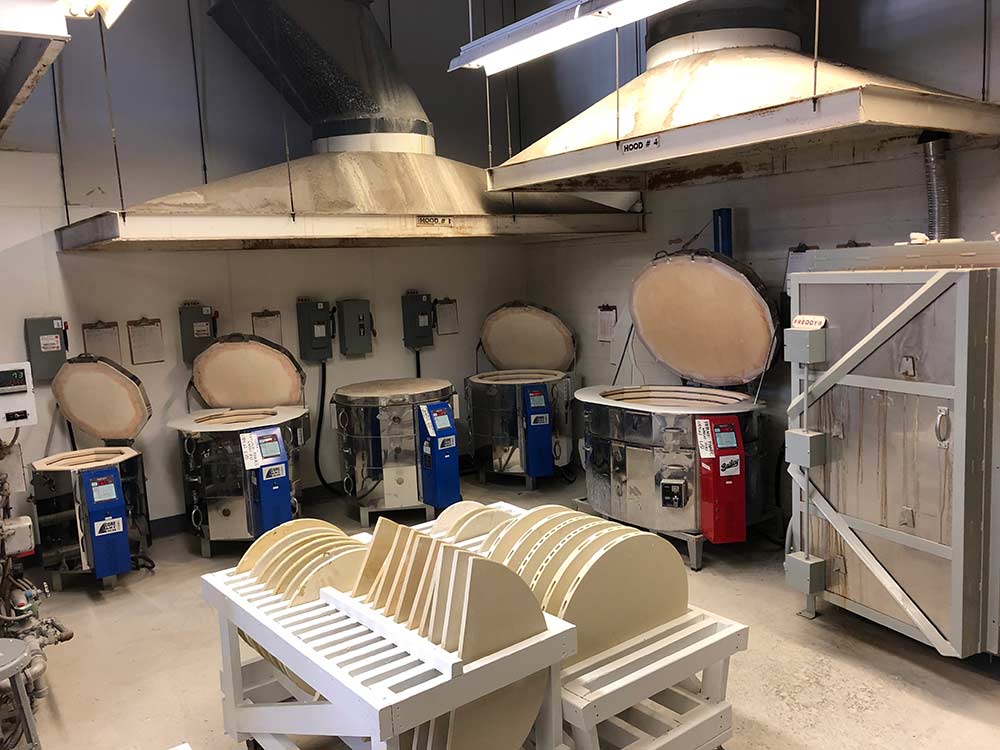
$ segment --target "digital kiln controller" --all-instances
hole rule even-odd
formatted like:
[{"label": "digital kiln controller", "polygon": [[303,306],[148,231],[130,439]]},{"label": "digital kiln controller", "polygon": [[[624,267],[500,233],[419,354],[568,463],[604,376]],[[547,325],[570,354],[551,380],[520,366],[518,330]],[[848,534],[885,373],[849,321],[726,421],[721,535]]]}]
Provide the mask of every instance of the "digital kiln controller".
[{"label": "digital kiln controller", "polygon": [[0,429],[28,426],[37,424],[37,412],[30,364],[26,362],[0,365]]}]

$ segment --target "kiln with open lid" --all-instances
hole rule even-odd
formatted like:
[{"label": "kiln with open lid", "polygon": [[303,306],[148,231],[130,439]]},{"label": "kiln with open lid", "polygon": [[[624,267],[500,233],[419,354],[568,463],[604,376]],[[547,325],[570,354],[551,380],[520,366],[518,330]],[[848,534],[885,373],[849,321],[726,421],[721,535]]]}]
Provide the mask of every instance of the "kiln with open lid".
[{"label": "kiln with open lid", "polygon": [[776,328],[774,312],[764,297],[764,286],[750,269],[715,253],[686,251],[657,258],[633,282],[630,305],[636,334],[653,356],[691,385],[622,387],[600,386],[577,390],[576,397],[583,405],[588,500],[598,513],[688,541],[692,567],[699,568],[703,539],[718,543],[744,541],[747,523],[758,519],[767,485],[759,418],[762,407],[745,388],[765,373],[774,355]]},{"label": "kiln with open lid", "polygon": [[436,510],[460,500],[458,450],[452,405],[455,389],[450,381],[433,378],[404,378],[362,382],[337,388],[332,399],[332,411],[340,446],[341,474],[345,492],[357,502],[362,524],[368,526],[370,512],[412,508],[425,509],[429,521]]},{"label": "kiln with open lid", "polygon": [[572,377],[567,371],[572,368],[576,358],[576,341],[573,332],[553,311],[537,305],[516,301],[499,307],[487,316],[481,331],[481,346],[497,371],[475,374],[465,381],[475,456],[482,480],[490,473],[524,476],[529,489],[539,477],[551,476],[557,468],[565,467],[572,458],[572,427],[571,423]]},{"label": "kiln with open lid", "polygon": [[305,373],[290,351],[261,337],[242,334],[231,334],[220,338],[196,358],[189,388],[193,388],[207,408],[170,421],[167,425],[181,433],[181,448],[186,505],[193,531],[201,537],[203,555],[211,556],[213,542],[249,540],[292,518],[297,512],[300,449],[310,435],[309,413],[304,404]]},{"label": "kiln with open lid", "polygon": [[104,443],[104,447],[85,448],[51,456],[32,463],[32,481],[43,566],[52,571],[53,587],[60,590],[64,573],[91,573],[107,587],[113,586],[118,576],[132,570],[132,555],[149,565],[145,551],[151,541],[142,454],[131,446],[153,413],[140,379],[108,358],[83,355],[67,360],[52,380],[52,391],[61,413],[76,433],[84,433]]}]

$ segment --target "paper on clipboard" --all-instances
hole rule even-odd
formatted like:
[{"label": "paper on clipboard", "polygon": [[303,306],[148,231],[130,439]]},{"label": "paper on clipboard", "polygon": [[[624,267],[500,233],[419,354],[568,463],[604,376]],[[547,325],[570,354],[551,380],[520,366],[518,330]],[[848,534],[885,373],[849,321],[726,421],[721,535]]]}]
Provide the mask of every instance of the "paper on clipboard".
[{"label": "paper on clipboard", "polygon": [[151,319],[144,318],[128,322],[127,325],[132,365],[157,363],[164,361],[164,351],[162,325],[160,319]]},{"label": "paper on clipboard", "polygon": [[252,334],[268,340],[279,345],[283,344],[282,336],[281,317],[281,313],[277,311],[266,310],[251,313]]},{"label": "paper on clipboard", "polygon": [[104,357],[121,364],[122,358],[121,347],[118,322],[108,322],[98,321],[93,323],[83,324],[82,330],[85,352],[90,355]]}]

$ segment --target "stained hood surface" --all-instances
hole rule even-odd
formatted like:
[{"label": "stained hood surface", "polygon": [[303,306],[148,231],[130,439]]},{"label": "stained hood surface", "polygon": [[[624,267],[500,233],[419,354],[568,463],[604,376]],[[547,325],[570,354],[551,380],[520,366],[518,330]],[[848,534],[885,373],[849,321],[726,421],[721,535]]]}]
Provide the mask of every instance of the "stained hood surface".
[{"label": "stained hood surface", "polygon": [[841,65],[820,61],[814,98],[814,58],[793,50],[770,46],[735,46],[686,54],[660,63],[491,171],[493,189],[515,189],[588,175],[626,170],[676,168],[739,159],[740,150],[783,141],[863,138],[881,133],[932,130],[988,135],[1000,135],[1000,107]]}]

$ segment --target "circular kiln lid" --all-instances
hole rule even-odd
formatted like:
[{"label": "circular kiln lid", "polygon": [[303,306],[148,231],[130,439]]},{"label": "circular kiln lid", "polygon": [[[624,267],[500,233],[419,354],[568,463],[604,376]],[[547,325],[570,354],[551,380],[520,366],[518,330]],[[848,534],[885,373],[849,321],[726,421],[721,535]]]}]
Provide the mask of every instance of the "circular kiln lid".
[{"label": "circular kiln lid", "polygon": [[492,364],[499,370],[540,369],[564,371],[571,367],[576,357],[576,343],[574,334],[566,324],[551,310],[530,303],[515,301],[499,307],[488,314],[481,329],[481,341],[486,354]]},{"label": "circular kiln lid", "polygon": [[642,271],[633,283],[630,304],[636,335],[655,358],[685,379],[711,385],[735,385],[749,382],[762,374],[770,365],[775,332],[774,316],[763,296],[764,286],[750,269],[714,253],[684,251],[655,260]]},{"label": "circular kiln lid", "polygon": [[685,414],[734,414],[750,412],[763,407],[747,394],[731,391],[689,386],[645,385],[647,386],[618,387],[598,386],[581,389],[575,393],[575,398],[581,402],[650,413]]},{"label": "circular kiln lid", "polygon": [[454,392],[454,386],[447,380],[430,378],[405,378],[362,382],[341,387],[334,392],[333,400],[337,403],[347,405],[366,405],[381,406],[393,404],[413,404],[450,399]]},{"label": "circular kiln lid", "polygon": [[152,415],[150,402],[139,378],[110,359],[88,355],[82,355],[65,361],[52,382],[53,393],[63,415],[74,427],[102,440],[134,440]]},{"label": "circular kiln lid", "polygon": [[225,407],[240,409],[250,409],[302,404],[302,389],[305,379],[304,371],[289,351],[283,347],[259,337],[245,334],[232,334],[220,338],[201,353],[194,361],[192,382],[206,404],[210,408]]},{"label": "circular kiln lid", "polygon": [[548,383],[560,380],[566,377],[566,373],[561,371],[536,369],[525,369],[523,370],[506,370],[476,374],[468,378],[469,382],[490,385],[518,385]]}]

